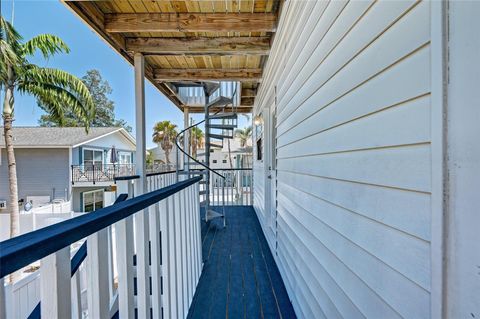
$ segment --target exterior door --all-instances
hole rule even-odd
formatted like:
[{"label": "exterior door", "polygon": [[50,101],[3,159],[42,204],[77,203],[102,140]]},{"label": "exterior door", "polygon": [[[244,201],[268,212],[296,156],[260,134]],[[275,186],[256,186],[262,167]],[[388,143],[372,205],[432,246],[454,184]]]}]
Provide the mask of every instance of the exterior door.
[{"label": "exterior door", "polygon": [[264,140],[266,178],[265,181],[265,197],[266,201],[265,210],[266,219],[267,237],[270,243],[272,251],[276,250],[277,242],[277,186],[276,179],[277,181],[276,158],[276,89],[272,101],[274,104],[272,109],[268,111],[267,116],[265,116],[265,142]]},{"label": "exterior door", "polygon": [[272,233],[274,237],[275,245],[276,247],[277,223],[277,184],[276,155],[276,107],[271,114],[270,128],[269,129],[270,133],[270,137],[269,144],[270,142],[269,167],[269,171],[268,178],[270,186],[270,211],[269,226]]}]

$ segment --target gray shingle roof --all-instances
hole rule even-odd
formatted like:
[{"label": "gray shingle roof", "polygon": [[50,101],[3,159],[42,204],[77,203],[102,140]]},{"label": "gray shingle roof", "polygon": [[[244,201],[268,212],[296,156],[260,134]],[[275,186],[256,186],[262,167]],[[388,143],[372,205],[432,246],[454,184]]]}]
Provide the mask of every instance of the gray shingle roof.
[{"label": "gray shingle roof", "polygon": [[[14,147],[25,147],[29,146],[36,147],[46,147],[50,146],[54,147],[65,146],[71,146],[76,145],[121,129],[118,127],[98,127],[90,128],[88,136],[85,132],[85,128],[81,127],[13,127]],[[0,148],[5,146],[3,127],[0,127],[1,131],[0,132]]]}]

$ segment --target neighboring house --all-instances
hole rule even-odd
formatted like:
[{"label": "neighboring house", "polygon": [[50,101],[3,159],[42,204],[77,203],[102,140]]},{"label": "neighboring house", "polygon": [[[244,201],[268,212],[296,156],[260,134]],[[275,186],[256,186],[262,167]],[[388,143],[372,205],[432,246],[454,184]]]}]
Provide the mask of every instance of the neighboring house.
[{"label": "neighboring house", "polygon": [[[132,175],[134,171],[134,158],[135,142],[132,136],[122,128],[112,127],[90,128],[88,135],[83,128],[14,127],[13,132],[15,153],[17,165],[19,200],[23,210],[23,204],[32,201],[34,206],[51,202],[66,201],[71,203],[71,210],[78,212],[88,212],[113,203],[114,193],[105,191],[106,187],[112,185],[116,176]],[[8,203],[9,195],[7,163],[3,134],[0,141],[0,200]],[[116,162],[112,164],[112,147],[116,152]],[[6,213],[7,209],[0,209],[0,213]]]},{"label": "neighboring house", "polygon": [[[231,157],[233,168],[247,168],[252,166],[252,145],[250,139],[245,147],[241,147],[240,138],[234,138],[230,140]],[[210,167],[213,169],[227,169],[231,168],[230,165],[228,148],[226,138],[223,143],[223,148],[210,148]],[[166,164],[165,153],[161,147],[157,146],[148,150],[149,152],[153,152],[154,164]],[[205,158],[205,149],[200,147],[197,151],[197,160],[204,162]],[[172,165],[176,165],[176,146],[174,146],[170,154],[170,161]],[[184,155],[180,152],[179,157],[181,162]],[[196,167],[200,168],[198,164],[197,166]]]},{"label": "neighboring house", "polygon": [[[153,158],[154,164],[160,165],[161,164],[166,164],[167,162],[165,154],[165,152],[161,147],[160,145],[156,145],[158,146],[149,149],[146,151],[153,153]],[[176,145],[173,145],[172,149],[170,152],[169,156],[169,160],[171,165],[174,166],[176,165]]]},{"label": "neighboring house", "polygon": [[[252,151],[251,141],[248,141],[246,147],[241,147],[241,142],[239,138],[235,137],[236,138],[230,139],[230,153],[232,168],[230,164],[228,147],[228,143],[226,139],[223,142],[223,148],[210,148],[210,167],[213,169],[245,168],[250,168],[252,164]],[[205,155],[205,149],[202,148],[197,151],[197,159],[204,163]]]}]

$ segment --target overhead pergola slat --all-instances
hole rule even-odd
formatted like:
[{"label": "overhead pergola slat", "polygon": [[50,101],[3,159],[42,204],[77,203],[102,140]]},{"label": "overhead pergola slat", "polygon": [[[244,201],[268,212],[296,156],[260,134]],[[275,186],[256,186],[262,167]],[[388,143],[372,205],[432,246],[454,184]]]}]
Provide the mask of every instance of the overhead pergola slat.
[{"label": "overhead pergola slat", "polygon": [[178,55],[182,54],[193,55],[200,54],[204,55],[209,54],[221,54],[225,55],[232,54],[252,54],[265,55],[269,53],[270,47],[270,37],[189,37],[177,38],[154,38],[136,37],[136,38],[126,38],[126,51],[139,52],[147,54],[166,55]]},{"label": "overhead pergola slat", "polygon": [[105,15],[105,30],[112,33],[133,32],[236,32],[274,32],[276,27],[276,15],[271,13],[177,13],[173,14],[169,13],[110,13]]},{"label": "overhead pergola slat", "polygon": [[185,81],[189,80],[198,81],[220,80],[227,81],[261,81],[262,69],[154,69],[154,79],[157,81]]}]

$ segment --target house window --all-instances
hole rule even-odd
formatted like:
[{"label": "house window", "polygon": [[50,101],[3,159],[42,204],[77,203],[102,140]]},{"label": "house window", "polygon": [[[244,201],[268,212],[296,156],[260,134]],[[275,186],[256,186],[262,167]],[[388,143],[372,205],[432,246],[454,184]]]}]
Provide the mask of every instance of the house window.
[{"label": "house window", "polygon": [[213,160],[213,163],[217,163],[217,160]]},{"label": "house window", "polygon": [[124,154],[119,154],[119,164],[129,164],[133,163],[131,161],[131,154],[127,153],[122,153]]},{"label": "house window", "polygon": [[86,212],[91,212],[104,207],[104,190],[102,189],[100,190],[90,191],[82,193],[83,199],[83,211]]},{"label": "house window", "polygon": [[103,158],[104,154],[103,150],[98,150],[84,149],[83,152],[83,163],[86,169],[87,168],[92,168],[94,164],[97,167],[101,167],[103,163]]},{"label": "house window", "polygon": [[221,162],[226,163],[227,163],[227,160],[224,160]]}]

